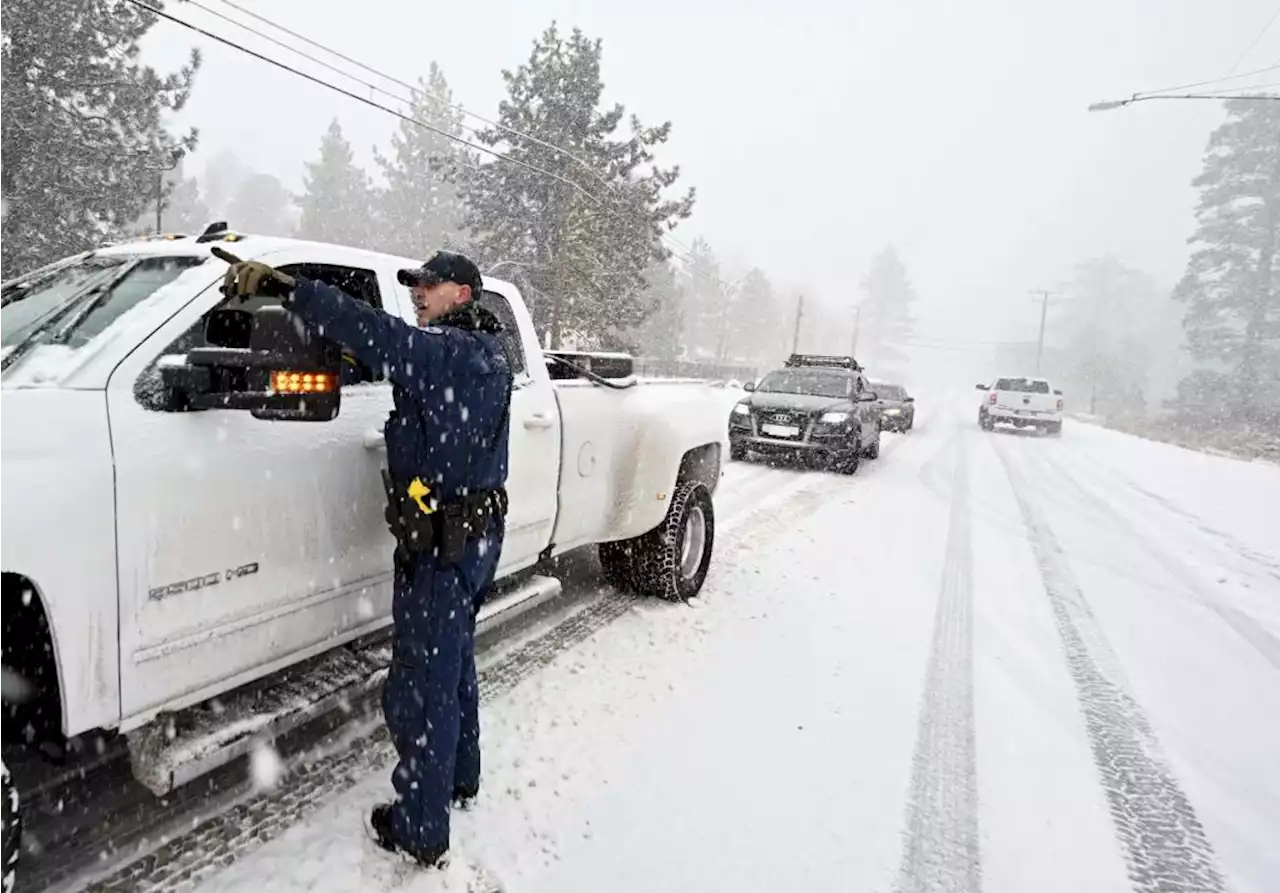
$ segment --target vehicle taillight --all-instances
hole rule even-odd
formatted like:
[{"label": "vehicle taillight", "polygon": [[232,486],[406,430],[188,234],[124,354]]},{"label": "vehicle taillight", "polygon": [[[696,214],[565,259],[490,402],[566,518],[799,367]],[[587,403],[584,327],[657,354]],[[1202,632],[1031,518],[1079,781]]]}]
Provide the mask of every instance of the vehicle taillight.
[{"label": "vehicle taillight", "polygon": [[1057,399],[1057,410],[1062,411],[1064,408],[1064,399]]},{"label": "vehicle taillight", "polygon": [[988,404],[992,405],[996,404],[997,400],[997,395],[994,391],[988,394]]}]

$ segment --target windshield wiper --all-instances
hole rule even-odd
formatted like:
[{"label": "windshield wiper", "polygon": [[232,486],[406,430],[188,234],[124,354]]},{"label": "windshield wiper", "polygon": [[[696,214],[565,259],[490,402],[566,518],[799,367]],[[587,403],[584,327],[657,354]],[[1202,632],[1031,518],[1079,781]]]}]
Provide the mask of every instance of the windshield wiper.
[{"label": "windshield wiper", "polygon": [[[117,284],[140,263],[140,259],[135,259],[122,265],[120,270],[107,281],[93,284],[81,291],[74,293],[60,306],[43,319],[16,345],[0,360],[0,371],[6,371],[37,346],[44,343],[61,343],[86,315],[103,302]],[[82,299],[91,295],[96,295],[93,300],[89,301],[80,313],[75,313],[74,318],[59,330],[58,334],[52,339],[45,338],[46,334],[75,312]]]}]

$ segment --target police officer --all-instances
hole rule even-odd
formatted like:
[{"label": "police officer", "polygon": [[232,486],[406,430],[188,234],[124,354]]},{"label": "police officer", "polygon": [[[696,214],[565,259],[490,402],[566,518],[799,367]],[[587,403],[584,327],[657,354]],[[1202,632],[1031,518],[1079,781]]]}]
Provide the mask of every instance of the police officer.
[{"label": "police officer", "polygon": [[22,822],[18,814],[18,790],[9,774],[9,768],[0,759],[0,893],[12,893],[18,872],[18,853],[22,839]]},{"label": "police officer", "polygon": [[388,521],[396,538],[393,660],[383,692],[384,715],[400,760],[392,773],[397,799],[373,808],[371,823],[377,843],[389,852],[402,851],[428,867],[442,864],[449,848],[450,804],[463,805],[478,793],[480,770],[478,691],[474,653],[475,617],[493,582],[504,533],[512,371],[496,333],[502,330],[496,317],[476,303],[483,284],[477,266],[461,254],[440,251],[418,268],[399,271],[398,280],[411,289],[418,323],[417,329],[324,283],[287,276],[260,262],[242,262],[218,248],[214,253],[231,263],[223,290],[232,295],[280,294],[296,314],[373,369],[384,369],[393,386],[395,409],[386,422]]}]

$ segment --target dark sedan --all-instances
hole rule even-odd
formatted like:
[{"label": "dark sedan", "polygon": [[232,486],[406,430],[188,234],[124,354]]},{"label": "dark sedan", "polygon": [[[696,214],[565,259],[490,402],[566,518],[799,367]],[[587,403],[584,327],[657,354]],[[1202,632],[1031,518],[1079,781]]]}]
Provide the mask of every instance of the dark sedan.
[{"label": "dark sedan", "polygon": [[875,392],[868,388],[859,369],[794,366],[768,373],[755,387],[747,386],[751,394],[734,407],[730,420],[731,457],[742,460],[750,452],[803,458],[815,466],[830,467],[845,473],[854,473],[862,457],[873,459],[879,455],[880,427]]},{"label": "dark sedan", "polygon": [[881,423],[884,430],[903,432],[911,430],[914,424],[914,406],[915,398],[909,395],[904,386],[887,383],[873,383],[872,387],[878,396],[881,415]]}]

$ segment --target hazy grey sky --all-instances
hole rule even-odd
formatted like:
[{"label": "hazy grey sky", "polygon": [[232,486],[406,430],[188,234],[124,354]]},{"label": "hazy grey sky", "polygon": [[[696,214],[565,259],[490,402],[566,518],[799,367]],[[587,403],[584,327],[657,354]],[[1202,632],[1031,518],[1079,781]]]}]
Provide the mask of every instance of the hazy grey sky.
[{"label": "hazy grey sky", "polygon": [[[492,118],[502,92],[501,69],[524,61],[533,39],[552,20],[603,39],[607,100],[622,102],[646,122],[673,121],[673,136],[660,161],[678,164],[700,195],[693,219],[676,234],[686,244],[700,234],[730,263],[760,266],[774,279],[836,305],[851,305],[871,253],[890,241],[900,248],[922,299],[921,332],[979,338],[997,312],[1012,330],[1035,325],[1036,309],[1026,292],[1062,283],[1077,260],[1108,251],[1172,284],[1183,268],[1195,194],[1191,187],[1207,137],[1223,113],[1216,102],[1149,102],[1106,113],[1086,113],[1089,102],[1226,75],[1276,10],[1277,0],[1076,0],[1070,4],[1007,0],[858,2],[658,0],[635,4],[562,0],[479,0],[458,4],[367,1],[340,4],[298,0],[236,0],[243,5],[409,82],[438,60],[461,104]],[[201,157],[229,147],[247,163],[300,188],[303,162],[315,156],[322,131],[335,115],[370,168],[372,145],[386,145],[396,120],[163,22],[145,44],[152,63],[175,66],[192,44],[203,47],[206,59],[185,119],[202,128]],[[332,76],[184,3],[169,3],[169,11],[332,80]],[[1280,62],[1280,21],[1238,64],[1241,72]],[[229,15],[239,15],[216,0],[200,1]],[[1279,71],[1252,82],[1280,82]]]}]

